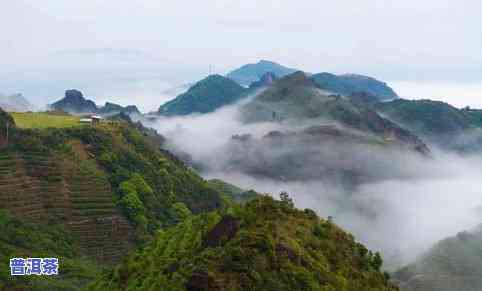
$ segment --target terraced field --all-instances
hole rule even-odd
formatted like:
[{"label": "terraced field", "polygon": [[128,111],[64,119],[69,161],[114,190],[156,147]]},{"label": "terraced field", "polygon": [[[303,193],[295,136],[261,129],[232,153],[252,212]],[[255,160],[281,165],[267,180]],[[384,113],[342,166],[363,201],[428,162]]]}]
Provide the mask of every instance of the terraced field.
[{"label": "terraced field", "polygon": [[115,206],[110,185],[102,172],[94,168],[86,169],[78,161],[38,152],[24,152],[20,154],[11,151],[0,154],[0,205],[19,218],[46,223],[62,223],[78,238],[85,254],[105,263],[117,262],[131,245],[128,239],[133,237],[133,229]]}]

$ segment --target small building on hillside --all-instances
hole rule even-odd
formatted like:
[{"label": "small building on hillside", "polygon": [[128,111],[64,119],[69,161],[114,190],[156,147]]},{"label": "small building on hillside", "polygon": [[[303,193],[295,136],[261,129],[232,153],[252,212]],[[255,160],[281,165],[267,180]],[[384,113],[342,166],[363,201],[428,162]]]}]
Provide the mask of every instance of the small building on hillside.
[{"label": "small building on hillside", "polygon": [[79,121],[80,123],[85,124],[90,124],[92,123],[92,119],[90,118],[81,118]]},{"label": "small building on hillside", "polygon": [[100,123],[103,118],[100,116],[94,115],[92,116],[91,117],[91,123],[94,125]]},{"label": "small building on hillside", "polygon": [[103,118],[101,116],[93,115],[89,117],[86,117],[82,118],[78,121],[83,124],[88,124],[95,125],[100,123]]}]

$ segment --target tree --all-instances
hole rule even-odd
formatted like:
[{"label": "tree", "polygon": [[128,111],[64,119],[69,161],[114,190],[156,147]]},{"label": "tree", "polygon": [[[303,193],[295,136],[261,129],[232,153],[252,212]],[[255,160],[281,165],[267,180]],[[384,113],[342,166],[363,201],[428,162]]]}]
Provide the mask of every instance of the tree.
[{"label": "tree", "polygon": [[145,216],[146,210],[144,205],[139,196],[138,192],[135,186],[129,181],[121,182],[120,189],[123,195],[119,202],[119,204],[126,214],[131,221],[144,228],[147,224],[147,220]]},{"label": "tree", "polygon": [[380,269],[383,263],[383,261],[379,252],[376,252],[372,259],[372,264],[373,268],[374,268],[378,271],[380,271]]},{"label": "tree", "polygon": [[295,207],[292,199],[287,192],[284,191],[280,193],[280,200],[286,205],[291,208]]}]

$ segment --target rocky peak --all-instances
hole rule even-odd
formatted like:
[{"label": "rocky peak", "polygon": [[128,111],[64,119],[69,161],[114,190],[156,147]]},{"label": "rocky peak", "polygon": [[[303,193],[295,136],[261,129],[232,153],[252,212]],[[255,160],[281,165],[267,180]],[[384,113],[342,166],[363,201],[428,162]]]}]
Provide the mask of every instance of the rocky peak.
[{"label": "rocky peak", "polygon": [[92,113],[97,111],[98,109],[95,103],[91,100],[85,99],[81,91],[74,89],[66,90],[64,98],[52,104],[51,107],[56,110],[62,110],[71,113]]}]

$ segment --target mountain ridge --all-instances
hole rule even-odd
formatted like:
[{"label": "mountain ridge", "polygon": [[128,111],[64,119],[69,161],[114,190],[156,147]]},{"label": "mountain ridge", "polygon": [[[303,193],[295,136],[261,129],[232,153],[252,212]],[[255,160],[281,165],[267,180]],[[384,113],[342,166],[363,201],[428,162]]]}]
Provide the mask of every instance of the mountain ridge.
[{"label": "mountain ridge", "polygon": [[314,74],[312,77],[316,84],[322,89],[336,93],[345,95],[349,95],[360,92],[365,92],[377,96],[380,101],[384,101],[398,98],[396,92],[385,83],[378,80],[372,77],[356,74],[345,74],[337,75],[324,72],[322,73]]},{"label": "mountain ridge", "polygon": [[272,72],[276,77],[283,77],[289,74],[293,73],[297,71],[297,69],[290,68],[271,61],[265,60],[261,60],[256,63],[246,64],[238,68],[233,70],[225,76],[235,81],[239,84],[243,86],[248,86],[252,83],[259,80],[264,74]]}]

